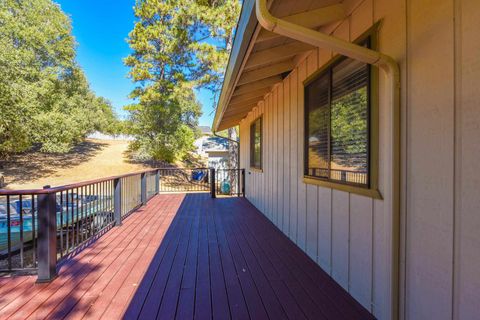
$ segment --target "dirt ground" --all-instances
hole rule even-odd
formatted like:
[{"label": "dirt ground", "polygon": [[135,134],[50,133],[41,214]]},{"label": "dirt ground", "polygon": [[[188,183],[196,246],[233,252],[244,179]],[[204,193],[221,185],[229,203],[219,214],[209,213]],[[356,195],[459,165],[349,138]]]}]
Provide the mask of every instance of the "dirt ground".
[{"label": "dirt ground", "polygon": [[139,171],[148,168],[150,165],[130,161],[127,155],[128,141],[113,141],[88,139],[76,147],[70,152],[66,154],[56,155],[51,155],[34,152],[18,155],[14,157],[8,162],[3,164],[4,168],[2,170],[7,184],[6,189],[31,189],[40,188],[46,185],[57,186],[88,180],[117,175],[125,173]]}]

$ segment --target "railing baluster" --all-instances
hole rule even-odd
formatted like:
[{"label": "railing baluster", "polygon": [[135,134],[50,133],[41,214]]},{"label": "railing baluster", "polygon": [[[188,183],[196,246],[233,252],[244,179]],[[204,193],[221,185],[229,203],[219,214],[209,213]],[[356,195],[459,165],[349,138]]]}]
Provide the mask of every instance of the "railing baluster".
[{"label": "railing baluster", "polygon": [[76,201],[77,209],[77,216],[79,216],[80,227],[79,225],[80,231],[80,243],[83,243],[85,239],[85,226],[86,214],[82,203],[82,206],[80,206],[80,199],[83,199],[83,187],[81,187],[79,192],[78,188],[77,191],[77,197]]},{"label": "railing baluster", "polygon": [[80,197],[81,203],[80,211],[85,220],[86,226],[83,232],[86,234],[87,238],[90,238],[90,223],[88,218],[89,218],[87,207],[87,203],[88,203],[86,200],[87,187],[86,186],[82,186],[81,193]]},{"label": "railing baluster", "polygon": [[19,229],[20,251],[20,268],[24,268],[24,240],[23,215],[23,198],[21,194],[19,197],[19,224],[20,222]]},{"label": "railing baluster", "polygon": [[63,258],[64,254],[64,249],[63,232],[64,228],[63,221],[63,192],[60,192],[60,257]]},{"label": "railing baluster", "polygon": [[94,192],[93,190],[94,207],[93,211],[90,212],[91,218],[93,222],[93,229],[95,230],[95,234],[99,233],[97,232],[102,228],[101,217],[102,219],[101,204],[101,193],[102,183],[97,183],[93,186]]},{"label": "railing baluster", "polygon": [[8,258],[7,256],[8,265],[8,269],[11,270],[12,268],[11,249],[11,210],[10,205],[11,207],[10,199],[10,195],[7,195],[7,250]]},{"label": "railing baluster", "polygon": [[36,198],[35,195],[32,195],[31,202],[32,200],[32,243],[33,247],[32,251],[33,265],[34,269],[36,266],[36,223],[35,221],[38,216],[38,214],[36,214],[36,207],[35,202]]},{"label": "railing baluster", "polygon": [[71,248],[74,248],[75,246],[76,226],[76,222],[74,214],[74,210],[73,195],[73,190],[71,190],[70,195],[70,210],[72,227],[71,244]]},{"label": "railing baluster", "polygon": [[73,191],[72,189],[72,200],[73,210],[74,216],[76,220],[75,227],[75,234],[76,232],[75,241],[75,247],[77,247],[81,242],[81,214],[77,201],[78,201],[78,189],[74,189]]},{"label": "railing baluster", "polygon": [[[68,190],[66,190],[65,193],[66,211],[66,243],[65,252],[67,255],[69,251],[69,247],[70,241],[69,243],[70,238],[70,234],[69,236],[70,230],[69,218],[68,203]],[[63,206],[62,208],[62,216],[63,214]]]}]

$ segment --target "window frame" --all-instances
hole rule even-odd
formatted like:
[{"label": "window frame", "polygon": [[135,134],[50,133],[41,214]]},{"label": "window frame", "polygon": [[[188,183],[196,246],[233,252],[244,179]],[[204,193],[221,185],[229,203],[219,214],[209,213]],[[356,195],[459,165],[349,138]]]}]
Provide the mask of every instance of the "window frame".
[{"label": "window frame", "polygon": [[[263,116],[259,116],[250,123],[250,140],[250,168],[254,170],[262,172],[263,168]],[[254,153],[255,147],[255,143],[254,139],[255,139],[254,131],[253,129],[257,122],[261,123],[260,124],[260,165],[258,166],[255,165]]]},{"label": "window frame", "polygon": [[[316,177],[308,175],[308,136],[308,101],[307,86],[328,72],[331,77],[331,70],[337,65],[348,58],[340,55],[336,55],[310,76],[303,82],[304,88],[304,133],[303,137],[304,141],[303,181],[307,184],[312,184],[362,195],[377,199],[382,199],[382,195],[378,189],[378,177],[379,127],[378,92],[379,85],[378,72],[378,68],[367,64],[369,71],[369,80],[367,84],[368,116],[367,126],[368,130],[367,154],[368,164],[368,184],[366,185],[344,182],[328,178]],[[368,42],[370,48],[376,51],[377,45],[377,32],[379,24],[375,24],[355,41],[356,45]],[[328,147],[330,155],[330,141]],[[330,129],[329,131],[329,141],[330,139]]]}]

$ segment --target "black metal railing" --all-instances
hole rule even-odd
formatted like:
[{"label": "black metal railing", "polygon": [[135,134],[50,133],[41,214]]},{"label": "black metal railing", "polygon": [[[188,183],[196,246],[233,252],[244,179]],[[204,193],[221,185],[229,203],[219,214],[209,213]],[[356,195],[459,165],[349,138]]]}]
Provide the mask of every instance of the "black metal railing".
[{"label": "black metal railing", "polygon": [[0,198],[0,270],[29,270],[36,268],[36,241],[38,230],[37,208],[38,198],[36,194],[21,194],[19,195],[6,195]]},{"label": "black metal railing", "polygon": [[206,168],[185,169],[173,168],[164,168],[159,170],[161,178],[160,181],[160,192],[210,192],[210,170]]},{"label": "black metal railing", "polygon": [[245,169],[211,169],[214,182],[211,188],[214,192],[213,196],[221,195],[226,196],[243,196],[245,191]]},{"label": "black metal railing", "polygon": [[0,273],[23,272],[37,272],[39,281],[48,281],[56,277],[56,267],[58,262],[75,253],[84,246],[113,227],[121,225],[123,220],[159,192],[210,192],[212,197],[219,195],[243,196],[245,191],[245,171],[241,169],[170,169],[161,168],[58,187],[46,186],[42,189],[32,190],[0,190]]},{"label": "black metal railing", "polygon": [[55,276],[57,262],[74,253],[92,240],[104,233],[115,225],[121,225],[121,221],[159,192],[158,187],[159,169],[146,171],[52,188],[48,186],[38,190],[0,190],[0,273],[20,271],[25,272],[37,271],[39,281],[48,281]]}]

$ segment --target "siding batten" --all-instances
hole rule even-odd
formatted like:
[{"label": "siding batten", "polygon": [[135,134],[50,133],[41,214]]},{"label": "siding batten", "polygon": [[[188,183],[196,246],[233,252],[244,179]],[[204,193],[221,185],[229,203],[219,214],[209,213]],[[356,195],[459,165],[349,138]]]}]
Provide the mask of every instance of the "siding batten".
[{"label": "siding batten", "polygon": [[290,199],[291,195],[290,188],[290,177],[291,141],[291,130],[290,121],[291,117],[290,98],[290,75],[284,80],[284,96],[283,98],[284,104],[284,154],[285,168],[283,172],[284,180],[283,192],[284,210],[284,226],[285,234],[290,237],[291,231],[290,227],[291,225],[291,217],[293,213],[290,209]]},{"label": "siding batten", "polygon": [[303,181],[304,155],[304,89],[303,82],[306,78],[306,60],[305,60],[299,64],[298,71],[298,78],[297,97],[298,101],[297,108],[297,130],[298,134],[297,141],[297,160],[298,200],[297,204],[298,216],[298,228],[297,245],[305,251],[306,249],[307,225],[307,220],[306,203],[307,199],[306,194],[306,186]]},{"label": "siding batten", "polygon": [[297,234],[298,210],[297,206],[298,196],[298,191],[297,187],[299,183],[297,167],[298,165],[297,157],[298,151],[298,138],[297,125],[298,103],[297,99],[298,93],[297,89],[298,85],[297,80],[297,69],[294,69],[290,76],[290,117],[290,126],[291,130],[290,141],[290,208],[291,215],[290,220],[290,236],[293,242],[297,243]]},{"label": "siding batten", "polygon": [[[318,186],[308,184],[310,185],[306,185],[306,252],[313,260],[318,261],[318,190]],[[311,52],[307,58],[307,62],[306,77],[308,77],[318,69],[318,49],[316,49]],[[302,138],[302,144],[305,149],[305,138],[309,135],[305,133]],[[305,162],[304,156],[302,159],[302,166]],[[305,155],[305,150],[301,153]],[[304,120],[305,115],[301,116]],[[305,122],[303,119],[303,125]]]},{"label": "siding batten", "polygon": [[283,191],[284,181],[284,155],[285,157],[284,148],[283,121],[284,115],[283,90],[284,90],[282,82],[278,88],[277,102],[278,106],[277,111],[278,118],[277,125],[277,147],[278,145],[276,160],[277,158],[277,170],[276,174],[277,180],[275,184],[277,189],[276,199],[278,215],[278,220],[277,225],[279,229],[285,232],[284,227],[284,204],[283,199],[284,195]]}]

